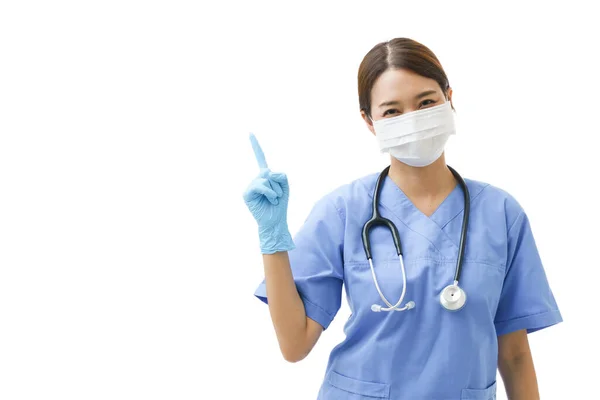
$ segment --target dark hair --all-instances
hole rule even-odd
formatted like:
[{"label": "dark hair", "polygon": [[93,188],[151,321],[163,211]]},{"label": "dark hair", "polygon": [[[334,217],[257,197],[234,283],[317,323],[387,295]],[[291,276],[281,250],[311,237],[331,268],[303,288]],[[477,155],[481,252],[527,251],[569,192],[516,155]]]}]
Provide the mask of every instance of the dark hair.
[{"label": "dark hair", "polygon": [[380,43],[373,47],[365,56],[360,65],[358,73],[358,90],[360,110],[365,112],[371,119],[371,91],[376,80],[388,69],[407,69],[427,78],[435,80],[439,85],[446,97],[450,87],[448,79],[438,59],[430,49],[422,44],[407,38],[396,38],[389,41]]}]

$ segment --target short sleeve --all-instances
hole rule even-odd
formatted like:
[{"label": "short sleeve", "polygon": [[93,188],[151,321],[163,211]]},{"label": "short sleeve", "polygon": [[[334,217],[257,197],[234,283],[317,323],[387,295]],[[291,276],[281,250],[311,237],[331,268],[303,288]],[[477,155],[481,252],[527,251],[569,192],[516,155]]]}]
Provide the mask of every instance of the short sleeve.
[{"label": "short sleeve", "polygon": [[[344,227],[341,216],[334,204],[329,198],[325,197],[316,203],[303,225],[294,238],[295,248],[289,252],[290,264],[297,289],[304,304],[306,315],[326,329],[340,309],[341,303],[343,276],[343,249]],[[255,296],[264,302],[268,302],[264,279],[255,292]]]},{"label": "short sleeve", "polygon": [[534,332],[561,322],[562,318],[549,284],[539,255],[527,215],[522,211],[508,231],[508,254],[505,279],[495,319],[495,325],[498,336],[519,330],[526,329],[528,333]]}]

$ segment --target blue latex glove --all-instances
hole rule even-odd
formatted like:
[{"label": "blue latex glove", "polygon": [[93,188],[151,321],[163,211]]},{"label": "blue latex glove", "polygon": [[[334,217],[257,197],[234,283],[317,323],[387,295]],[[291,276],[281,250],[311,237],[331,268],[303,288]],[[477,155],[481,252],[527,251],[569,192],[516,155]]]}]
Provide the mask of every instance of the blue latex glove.
[{"label": "blue latex glove", "polygon": [[251,134],[250,139],[260,170],[258,175],[250,184],[244,194],[244,201],[257,222],[259,230],[260,247],[263,254],[271,254],[281,251],[288,251],[295,248],[287,223],[287,211],[289,195],[289,187],[286,174],[280,173],[274,173],[268,168],[264,154],[255,136]]}]

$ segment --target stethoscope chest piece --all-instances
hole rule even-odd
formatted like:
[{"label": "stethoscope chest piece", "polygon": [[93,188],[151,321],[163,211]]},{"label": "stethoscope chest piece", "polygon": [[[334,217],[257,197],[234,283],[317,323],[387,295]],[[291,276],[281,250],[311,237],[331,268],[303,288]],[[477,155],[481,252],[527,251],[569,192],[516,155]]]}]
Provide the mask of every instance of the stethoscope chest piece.
[{"label": "stethoscope chest piece", "polygon": [[450,311],[458,311],[465,305],[466,301],[466,294],[463,289],[456,284],[452,284],[445,287],[442,291],[440,295],[440,302],[442,306],[446,309]]}]

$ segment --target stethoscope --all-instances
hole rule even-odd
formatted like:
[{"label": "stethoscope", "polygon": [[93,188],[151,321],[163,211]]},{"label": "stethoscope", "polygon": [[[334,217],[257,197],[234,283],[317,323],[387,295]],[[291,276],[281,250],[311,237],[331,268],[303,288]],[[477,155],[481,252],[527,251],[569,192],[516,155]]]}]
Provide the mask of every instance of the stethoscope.
[{"label": "stethoscope", "polygon": [[[400,309],[399,307],[403,302],[406,291],[406,276],[399,233],[394,223],[380,215],[378,208],[380,194],[382,183],[389,171],[390,166],[387,166],[380,174],[376,182],[373,197],[372,210],[372,217],[367,221],[363,227],[362,238],[364,248],[370,267],[376,288],[382,300],[388,307],[383,307],[377,304],[372,305],[371,309],[375,312],[386,311],[403,311],[411,309],[415,307],[415,301],[410,301]],[[400,262],[403,279],[403,286],[400,298],[396,304],[392,305],[383,294],[379,286],[374,269],[371,253],[369,235],[370,229],[376,226],[386,226],[391,232],[394,243]],[[448,166],[463,191],[464,199],[464,211],[462,224],[458,258],[455,273],[454,282],[444,288],[440,294],[440,303],[446,310],[455,311],[460,310],[464,305],[466,301],[466,294],[463,289],[458,286],[463,261],[467,232],[470,209],[470,196],[465,182],[461,176],[452,168]]]}]

